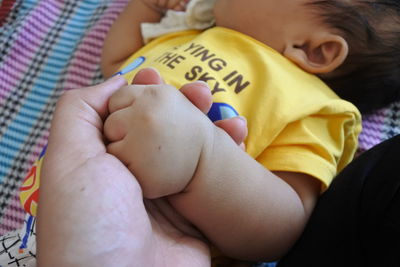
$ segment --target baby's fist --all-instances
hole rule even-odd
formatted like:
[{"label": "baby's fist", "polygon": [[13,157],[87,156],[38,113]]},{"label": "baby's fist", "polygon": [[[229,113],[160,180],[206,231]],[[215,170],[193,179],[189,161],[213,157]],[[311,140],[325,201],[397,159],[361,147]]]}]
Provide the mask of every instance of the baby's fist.
[{"label": "baby's fist", "polygon": [[186,188],[195,173],[206,140],[212,139],[213,126],[209,119],[186,98],[179,90],[167,85],[131,85],[123,88],[113,95],[109,102],[110,116],[105,120],[104,133],[110,143],[107,148],[108,152],[114,155],[122,161],[136,177],[142,188],[145,198],[156,198],[181,192]]}]

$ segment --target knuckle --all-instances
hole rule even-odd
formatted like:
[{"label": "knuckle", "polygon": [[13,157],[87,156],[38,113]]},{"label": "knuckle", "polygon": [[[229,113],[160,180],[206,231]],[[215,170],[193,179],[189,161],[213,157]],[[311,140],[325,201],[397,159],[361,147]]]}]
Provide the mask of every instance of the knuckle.
[{"label": "knuckle", "polygon": [[159,117],[158,112],[153,112],[149,109],[145,109],[147,110],[142,110],[140,114],[140,123],[148,130],[155,130],[159,127],[161,120],[160,115]]},{"label": "knuckle", "polygon": [[177,92],[179,92],[177,89],[173,87],[168,85],[163,85],[161,88],[158,84],[153,86],[148,86],[144,92],[144,97],[153,101],[156,105],[173,101],[173,99],[177,96]]}]

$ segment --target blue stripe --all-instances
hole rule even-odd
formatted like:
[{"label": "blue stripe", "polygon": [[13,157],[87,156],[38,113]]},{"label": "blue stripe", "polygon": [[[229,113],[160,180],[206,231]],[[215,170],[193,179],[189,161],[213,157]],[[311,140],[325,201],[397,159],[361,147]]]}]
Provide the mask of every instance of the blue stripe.
[{"label": "blue stripe", "polygon": [[[5,132],[0,142],[1,153],[0,154],[0,182],[2,181],[12,165],[13,161],[27,139],[35,123],[40,117],[56,86],[58,81],[62,78],[63,71],[68,64],[74,50],[85,33],[94,13],[100,4],[99,1],[78,1],[78,5],[64,26],[59,37],[47,53],[47,58],[36,78],[24,103],[18,112],[16,116]],[[37,1],[25,1],[33,5]]]}]

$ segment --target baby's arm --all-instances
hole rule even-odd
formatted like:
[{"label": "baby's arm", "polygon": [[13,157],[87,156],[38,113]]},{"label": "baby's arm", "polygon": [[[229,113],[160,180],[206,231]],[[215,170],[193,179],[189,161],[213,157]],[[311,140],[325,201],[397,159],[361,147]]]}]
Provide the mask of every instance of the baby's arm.
[{"label": "baby's arm", "polygon": [[170,204],[196,226],[227,255],[237,258],[256,260],[274,259],[281,256],[292,246],[302,231],[315,204],[320,188],[319,181],[304,174],[284,172],[273,174],[239,148],[225,132],[213,125],[207,117],[194,107],[174,88],[164,86],[131,86],[121,90],[110,99],[111,114],[105,124],[105,134],[111,140],[108,150],[124,162],[137,177],[146,198],[156,198],[169,195]]},{"label": "baby's arm", "polygon": [[200,229],[203,234],[225,254],[233,258],[255,261],[270,261],[278,259],[288,252],[301,234],[315,205],[320,189],[320,183],[315,179],[305,174],[286,172],[271,172],[238,148],[219,129],[215,129],[214,143],[204,146],[210,148],[209,152],[205,149],[200,159],[198,168],[190,183],[183,192],[168,197],[170,203],[178,212]]},{"label": "baby's arm", "polygon": [[140,24],[144,22],[159,22],[166,9],[183,10],[187,1],[177,0],[155,1],[157,0],[131,0],[119,16],[112,26],[106,37],[102,52],[101,63],[101,70],[104,76],[108,77],[115,73],[120,65],[132,54],[143,46],[143,41],[141,33]]}]

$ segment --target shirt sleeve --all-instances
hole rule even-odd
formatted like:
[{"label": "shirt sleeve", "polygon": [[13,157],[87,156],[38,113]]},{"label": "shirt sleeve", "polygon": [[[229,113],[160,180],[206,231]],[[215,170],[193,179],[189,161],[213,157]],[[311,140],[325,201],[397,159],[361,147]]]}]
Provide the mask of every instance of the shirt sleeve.
[{"label": "shirt sleeve", "polygon": [[339,114],[317,114],[300,119],[287,125],[273,141],[257,158],[258,161],[271,171],[286,171],[303,173],[308,174],[320,180],[322,184],[323,189],[327,188],[336,174],[352,160],[358,144],[358,135],[361,129],[361,125],[358,116],[351,112]]}]

